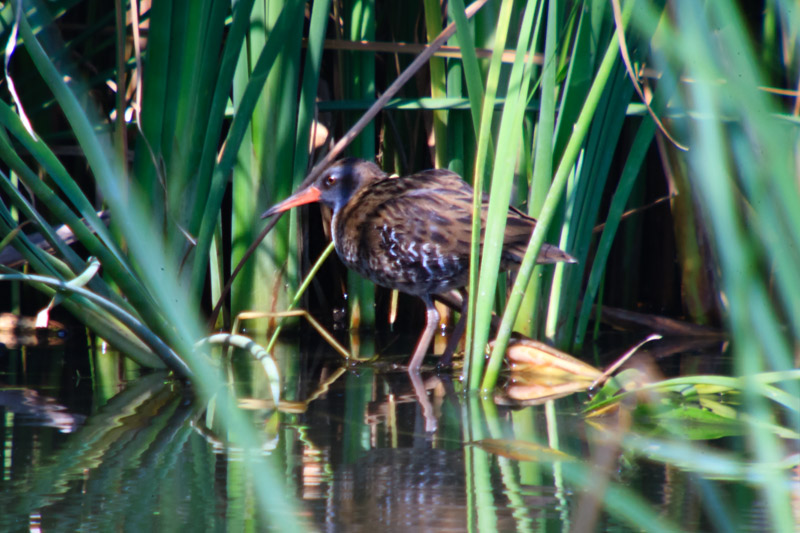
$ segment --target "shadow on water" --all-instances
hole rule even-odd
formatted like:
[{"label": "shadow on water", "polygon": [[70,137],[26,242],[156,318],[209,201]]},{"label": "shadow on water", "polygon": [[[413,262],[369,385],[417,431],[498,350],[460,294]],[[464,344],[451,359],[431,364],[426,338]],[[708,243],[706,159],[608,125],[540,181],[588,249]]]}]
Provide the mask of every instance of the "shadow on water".
[{"label": "shadow on water", "polygon": [[[633,454],[621,445],[622,435],[641,439],[660,434],[657,420],[635,421],[634,412],[622,409],[587,418],[585,392],[524,407],[511,407],[463,395],[461,384],[446,374],[425,373],[416,385],[390,358],[346,367],[324,346],[313,347],[299,355],[296,347],[283,345],[284,367],[293,359],[303,366],[276,412],[257,365],[237,354],[227,369],[244,408],[263,433],[263,453],[273,458],[297,497],[309,529],[333,531],[462,531],[629,530],[626,517],[642,511],[684,530],[705,530],[718,525],[710,515],[718,508],[738,520],[734,529],[761,530],[764,526],[758,497],[747,484],[674,466]],[[186,388],[157,372],[120,381],[112,393],[98,371],[92,386],[61,362],[70,358],[60,352],[34,364],[39,374],[23,370],[33,356],[23,350],[7,350],[3,356],[4,376],[17,375],[17,382],[0,390],[3,434],[0,530],[90,530],[265,529],[239,449],[225,445],[226,437],[218,432],[213,405],[197,405]],[[669,376],[691,369],[709,372],[726,366],[723,353],[686,350],[663,358],[649,357],[646,364]],[[730,427],[705,445],[719,452],[742,449],[742,438]],[[610,514],[599,501],[611,494],[622,509]],[[94,354],[95,365],[116,355]],[[428,406],[419,404],[420,385]]]}]

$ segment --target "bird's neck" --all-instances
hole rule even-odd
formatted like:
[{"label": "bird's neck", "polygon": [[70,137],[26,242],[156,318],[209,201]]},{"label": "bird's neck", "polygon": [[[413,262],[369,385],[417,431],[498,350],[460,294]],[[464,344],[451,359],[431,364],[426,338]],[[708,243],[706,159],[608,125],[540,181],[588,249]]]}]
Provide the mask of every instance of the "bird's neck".
[{"label": "bird's neck", "polygon": [[373,187],[379,180],[373,180],[358,188],[349,199],[339,207],[333,210],[333,215],[331,219],[331,234],[337,253],[346,264],[356,261],[357,247],[350,237],[355,232],[359,232],[373,210],[376,198],[371,192]]}]

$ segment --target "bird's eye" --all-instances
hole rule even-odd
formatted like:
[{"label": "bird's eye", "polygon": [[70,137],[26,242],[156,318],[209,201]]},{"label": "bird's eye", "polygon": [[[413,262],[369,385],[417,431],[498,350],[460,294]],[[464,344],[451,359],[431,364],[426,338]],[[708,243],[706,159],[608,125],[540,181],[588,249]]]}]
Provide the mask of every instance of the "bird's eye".
[{"label": "bird's eye", "polygon": [[327,175],[324,180],[324,184],[326,187],[330,187],[334,185],[336,182],[336,177],[333,175]]}]

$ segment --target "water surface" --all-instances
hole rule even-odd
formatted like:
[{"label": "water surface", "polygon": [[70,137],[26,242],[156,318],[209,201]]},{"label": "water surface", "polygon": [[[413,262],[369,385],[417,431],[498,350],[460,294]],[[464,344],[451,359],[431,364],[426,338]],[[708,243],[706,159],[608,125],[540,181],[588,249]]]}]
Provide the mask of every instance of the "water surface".
[{"label": "water surface", "polygon": [[[428,371],[417,384],[392,364],[404,360],[385,356],[376,362],[345,366],[324,344],[302,349],[282,345],[284,375],[294,375],[280,410],[273,409],[260,367],[238,354],[229,368],[242,406],[263,436],[262,454],[269,457],[287,490],[296,496],[307,529],[325,531],[497,531],[632,530],[631,519],[642,505],[652,516],[685,531],[724,529],[726,518],[714,513],[727,512],[734,530],[763,531],[763,506],[756,491],[735,479],[715,479],[627,451],[620,441],[623,430],[642,438],[664,435],[657,422],[643,425],[635,421],[635,410],[588,418],[584,411],[589,396],[584,392],[526,407],[499,405],[490,399],[465,396],[457,378]],[[44,355],[20,349],[3,352],[4,385],[0,391],[3,471],[0,487],[0,529],[10,531],[35,530],[206,530],[281,529],[257,512],[256,498],[241,451],[221,433],[214,413],[195,399],[191,390],[160,373],[133,374],[110,353],[93,354],[93,364],[112,368],[113,384],[96,366],[93,381],[68,363],[70,346]],[[690,349],[664,357],[656,350],[636,363],[666,375],[689,371],[724,370],[726,360],[720,354]],[[741,450],[744,440],[733,431],[724,431],[721,436],[700,444],[715,450]],[[797,473],[788,489],[800,494]],[[600,359],[613,356],[614,349],[597,352]]]}]

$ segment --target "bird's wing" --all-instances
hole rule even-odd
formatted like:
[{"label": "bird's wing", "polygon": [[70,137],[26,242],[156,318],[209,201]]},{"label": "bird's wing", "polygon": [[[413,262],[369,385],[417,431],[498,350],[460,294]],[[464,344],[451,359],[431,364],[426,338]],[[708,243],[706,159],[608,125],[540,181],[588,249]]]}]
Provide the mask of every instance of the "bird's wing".
[{"label": "bird's wing", "polygon": [[369,234],[370,246],[391,247],[406,260],[421,261],[420,248],[424,245],[426,254],[441,256],[454,260],[460,248],[469,249],[469,230],[471,218],[471,189],[455,173],[438,170],[432,170],[406,177],[382,181],[371,196],[381,198],[381,203],[371,206],[366,224],[370,229]]},{"label": "bird's wing", "polygon": [[[369,244],[374,247],[391,248],[403,265],[424,263],[425,267],[436,273],[458,265],[468,264],[472,230],[473,188],[456,174],[444,169],[433,169],[410,176],[382,181],[378,184],[383,202],[371,209],[369,238]],[[521,261],[536,223],[534,219],[510,207],[504,237],[502,260],[503,268],[509,268]],[[481,235],[483,240],[488,209],[488,196],[483,196]],[[539,256],[539,261],[549,261],[547,256],[549,248],[558,249],[546,244]]]}]

